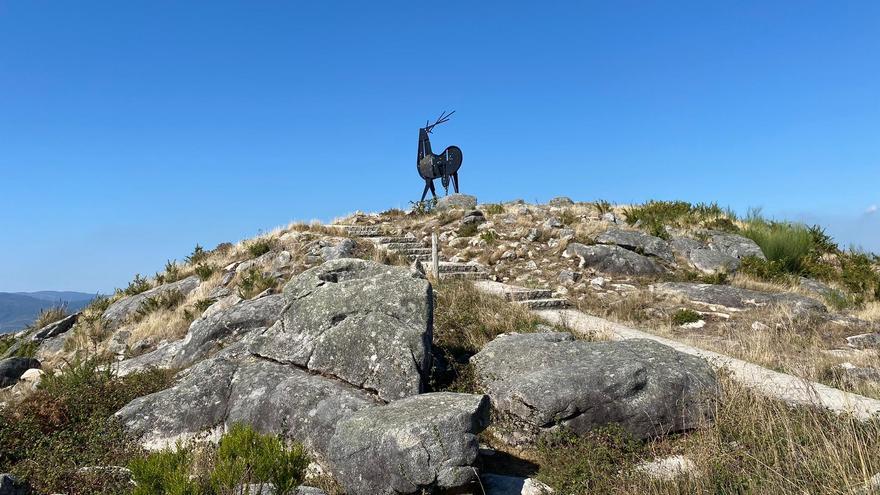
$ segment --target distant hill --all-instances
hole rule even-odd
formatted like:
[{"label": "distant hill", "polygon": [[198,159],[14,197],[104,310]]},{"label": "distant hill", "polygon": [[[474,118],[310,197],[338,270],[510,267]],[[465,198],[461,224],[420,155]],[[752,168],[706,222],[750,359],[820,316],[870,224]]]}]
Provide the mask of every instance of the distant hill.
[{"label": "distant hill", "polygon": [[94,298],[95,294],[67,291],[39,291],[28,293],[21,292],[15,293],[0,292],[0,333],[5,333],[22,329],[32,322],[39,314],[41,310],[65,303],[70,311],[76,311],[84,307]]}]

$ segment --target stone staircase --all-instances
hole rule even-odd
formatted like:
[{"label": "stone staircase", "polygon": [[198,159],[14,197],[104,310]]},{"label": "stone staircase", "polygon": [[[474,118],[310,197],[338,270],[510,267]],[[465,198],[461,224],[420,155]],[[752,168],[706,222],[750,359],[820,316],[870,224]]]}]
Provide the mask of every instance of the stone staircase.
[{"label": "stone staircase", "polygon": [[550,289],[537,289],[521,287],[487,280],[483,280],[475,282],[475,286],[480,290],[488,293],[500,296],[515,304],[521,305],[533,310],[550,309],[559,309],[568,307],[568,300],[560,298],[554,298]]},{"label": "stone staircase", "polygon": [[[429,265],[432,260],[431,248],[425,245],[412,234],[398,235],[387,235],[380,226],[350,225],[335,225],[344,230],[349,236],[367,238],[376,244],[380,248],[396,253],[411,261],[419,261],[425,264],[425,269],[430,269]],[[488,278],[488,272],[484,266],[476,263],[467,263],[442,261],[442,253],[439,265],[440,278],[452,279],[484,280]]]}]

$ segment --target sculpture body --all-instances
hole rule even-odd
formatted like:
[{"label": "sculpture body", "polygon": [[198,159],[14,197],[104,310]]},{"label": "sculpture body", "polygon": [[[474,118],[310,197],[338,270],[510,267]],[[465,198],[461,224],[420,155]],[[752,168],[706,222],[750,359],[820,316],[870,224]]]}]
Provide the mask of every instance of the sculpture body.
[{"label": "sculpture body", "polygon": [[448,188],[451,178],[456,194],[459,190],[458,171],[462,162],[462,151],[456,146],[449,146],[441,154],[433,154],[429,136],[435,126],[447,121],[454,111],[448,114],[443,113],[434,124],[426,123],[426,127],[419,129],[419,140],[417,162],[417,170],[426,183],[420,201],[424,201],[428,191],[436,198],[436,193],[433,183],[434,179],[440,178],[444,188],[448,193]]}]

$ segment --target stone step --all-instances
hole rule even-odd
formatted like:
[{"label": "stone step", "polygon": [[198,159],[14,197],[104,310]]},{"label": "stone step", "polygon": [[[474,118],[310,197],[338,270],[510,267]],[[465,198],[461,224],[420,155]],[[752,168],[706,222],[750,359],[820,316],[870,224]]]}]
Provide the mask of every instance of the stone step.
[{"label": "stone step", "polygon": [[376,240],[381,244],[421,244],[421,241],[418,239],[413,237],[389,236],[381,237]]},{"label": "stone step", "polygon": [[545,298],[541,299],[534,299],[515,301],[512,303],[527,307],[529,309],[553,309],[564,308],[568,306],[568,302],[566,299],[556,298]]},{"label": "stone step", "polygon": [[431,254],[431,248],[421,247],[411,247],[407,248],[390,249],[393,251],[402,254]]},{"label": "stone step", "polygon": [[384,247],[391,250],[404,249],[420,248],[431,249],[419,243],[389,243],[385,244],[379,244]]},{"label": "stone step", "polygon": [[429,262],[432,260],[432,256],[429,252],[429,254],[402,254],[407,258],[412,261],[416,261],[416,260],[424,262]]},{"label": "stone step", "polygon": [[344,230],[350,235],[360,237],[378,237],[382,235],[381,228],[378,226],[362,226],[351,225],[347,226],[339,226]]},{"label": "stone step", "polygon": [[473,272],[484,272],[485,268],[484,266],[477,264],[460,263],[450,262],[440,262],[439,268],[441,273],[450,273]]},{"label": "stone step", "polygon": [[466,280],[473,280],[480,281],[485,280],[488,276],[488,274],[484,272],[451,272],[447,273],[441,272],[440,277],[443,279],[453,279],[457,280],[461,279]]},{"label": "stone step", "polygon": [[552,298],[552,291],[548,289],[527,289],[505,292],[504,295],[505,299],[512,302],[517,302],[521,301],[534,300],[548,299]]}]

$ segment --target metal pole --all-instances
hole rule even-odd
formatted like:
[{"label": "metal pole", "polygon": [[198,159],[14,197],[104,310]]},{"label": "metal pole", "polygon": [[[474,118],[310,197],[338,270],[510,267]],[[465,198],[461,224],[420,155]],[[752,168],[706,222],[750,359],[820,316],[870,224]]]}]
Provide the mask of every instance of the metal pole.
[{"label": "metal pole", "polygon": [[439,244],[437,232],[432,232],[432,268],[435,276],[438,281],[440,277],[439,266],[439,257],[438,248]]}]

